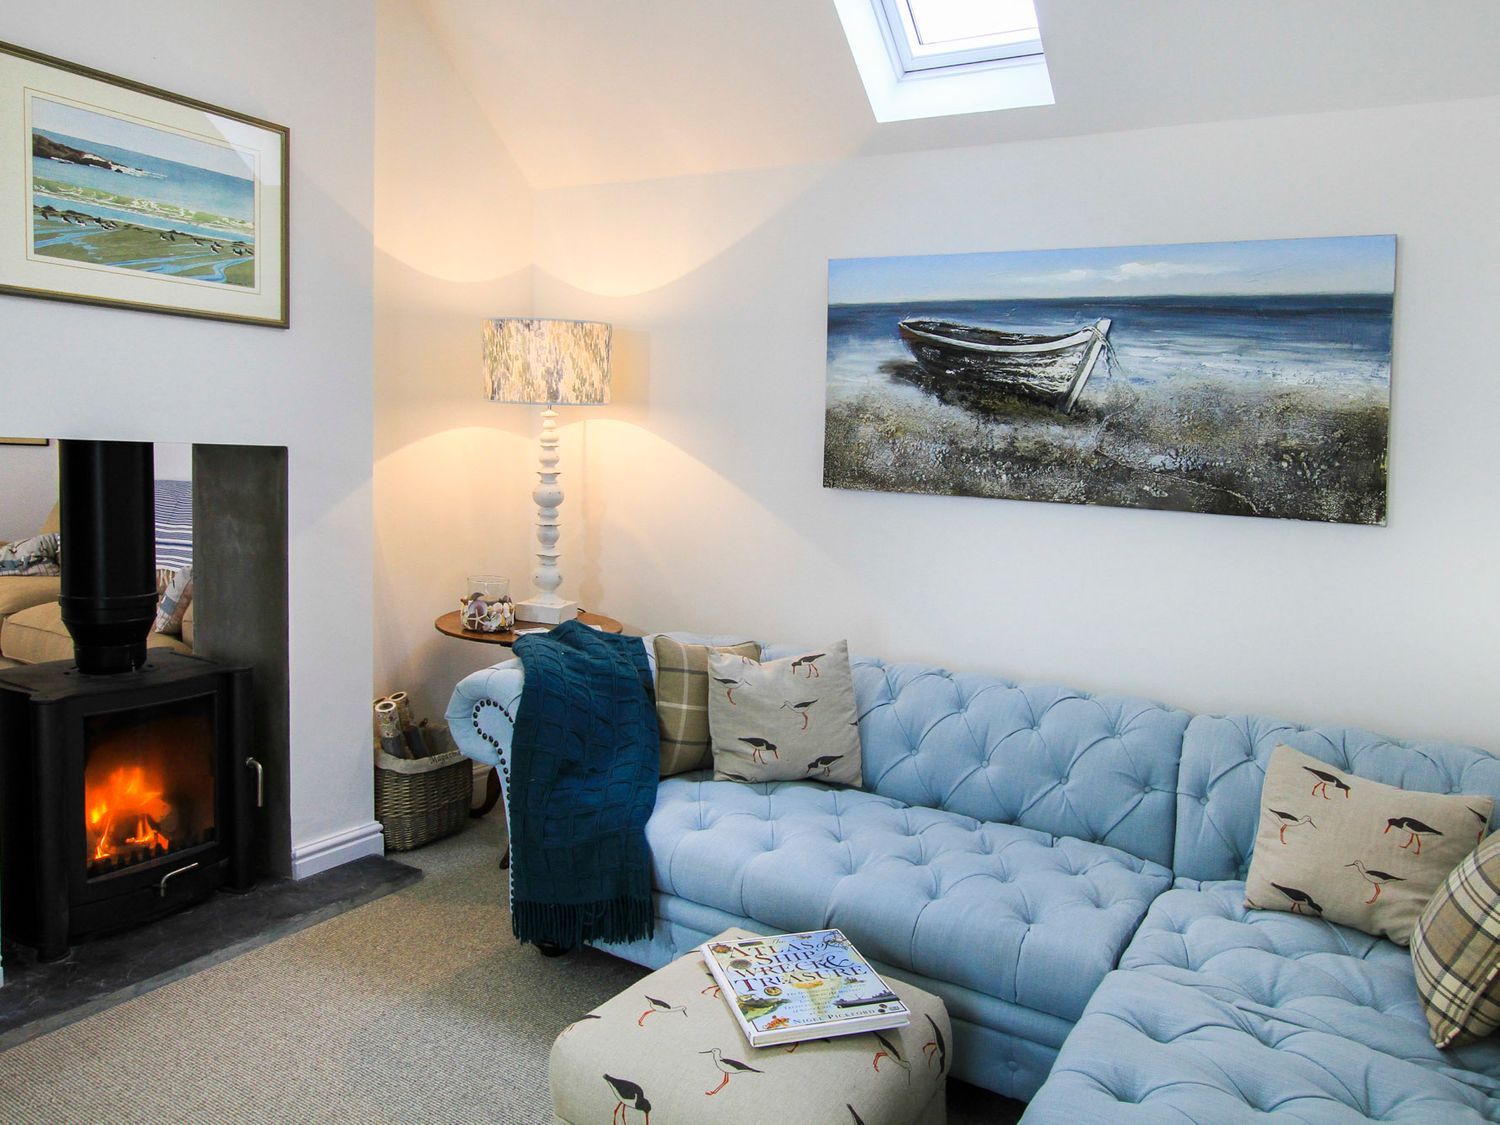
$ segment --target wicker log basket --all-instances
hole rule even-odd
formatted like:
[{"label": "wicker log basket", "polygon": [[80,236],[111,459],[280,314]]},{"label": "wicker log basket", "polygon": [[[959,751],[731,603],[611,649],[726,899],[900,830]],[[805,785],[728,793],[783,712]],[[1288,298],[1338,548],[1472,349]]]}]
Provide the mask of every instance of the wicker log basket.
[{"label": "wicker log basket", "polygon": [[[397,758],[377,748],[375,754],[375,813],[384,830],[387,851],[402,851],[417,848],[462,829],[467,824],[474,777],[471,762],[455,749],[414,760]],[[445,728],[424,727],[430,740],[435,729],[442,729],[444,745],[452,745]]]}]

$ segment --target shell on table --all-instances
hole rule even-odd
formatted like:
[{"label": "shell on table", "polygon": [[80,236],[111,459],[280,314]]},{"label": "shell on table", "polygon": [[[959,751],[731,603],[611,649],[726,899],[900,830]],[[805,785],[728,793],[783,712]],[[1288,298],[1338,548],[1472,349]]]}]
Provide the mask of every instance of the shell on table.
[{"label": "shell on table", "polygon": [[461,620],[465,630],[481,632],[498,632],[511,628],[515,622],[515,604],[508,594],[490,602],[477,594],[461,600]]}]

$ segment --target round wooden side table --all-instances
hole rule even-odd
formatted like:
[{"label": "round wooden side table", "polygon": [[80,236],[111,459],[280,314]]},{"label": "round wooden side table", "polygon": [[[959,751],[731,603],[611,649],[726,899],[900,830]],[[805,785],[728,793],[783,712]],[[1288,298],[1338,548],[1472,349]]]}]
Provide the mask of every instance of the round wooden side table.
[{"label": "round wooden side table", "polygon": [[[507,647],[512,646],[519,636],[515,629],[548,629],[555,627],[548,624],[518,620],[512,630],[489,633],[466,630],[462,625],[460,611],[454,610],[439,616],[434,623],[436,630],[444,635],[464,640]],[[581,623],[595,627],[606,633],[619,634],[623,632],[623,624],[617,620],[598,614],[580,611],[576,617]]]},{"label": "round wooden side table", "polygon": [[[547,624],[518,620],[512,630],[489,633],[468,630],[463,627],[460,611],[454,610],[439,616],[434,623],[436,630],[446,636],[479,643],[511,647],[520,636],[515,629],[548,629],[555,627]],[[498,769],[492,767],[486,781],[486,794],[482,805],[470,812],[471,817],[480,818],[492,811],[502,795],[501,784]],[[620,621],[603,615],[580,611],[576,617],[581,623],[595,627],[606,633],[619,634],[624,630]],[[509,849],[500,863],[502,868],[508,867]]]}]

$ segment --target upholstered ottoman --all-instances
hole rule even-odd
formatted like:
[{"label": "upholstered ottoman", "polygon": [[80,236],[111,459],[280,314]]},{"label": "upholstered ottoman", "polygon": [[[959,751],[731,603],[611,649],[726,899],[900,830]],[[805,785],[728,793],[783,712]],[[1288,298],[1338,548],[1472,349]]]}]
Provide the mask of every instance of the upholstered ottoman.
[{"label": "upholstered ottoman", "polygon": [[[567,1125],[643,1125],[711,1125],[716,1122],[738,1125],[939,1125],[946,1120],[945,1091],[951,1028],[942,1000],[888,975],[887,982],[913,1013],[906,1028],[755,1049],[748,1045],[697,952],[675,960],[567,1027],[554,1043],[548,1068],[556,1123]],[[753,935],[731,928],[714,940],[733,940]]]}]

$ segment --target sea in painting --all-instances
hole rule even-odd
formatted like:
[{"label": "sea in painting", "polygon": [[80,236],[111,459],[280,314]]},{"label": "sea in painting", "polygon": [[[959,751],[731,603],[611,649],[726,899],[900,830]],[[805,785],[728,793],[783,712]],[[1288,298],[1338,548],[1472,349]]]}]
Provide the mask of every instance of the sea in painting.
[{"label": "sea in painting", "polygon": [[1049,501],[1365,524],[1385,523],[1395,247],[1392,236],[1374,236],[830,261],[824,482],[827,487]]},{"label": "sea in painting", "polygon": [[250,158],[234,148],[33,95],[31,143],[32,254],[101,267],[141,271],[170,278],[245,287],[255,286],[256,226],[256,187]]}]

